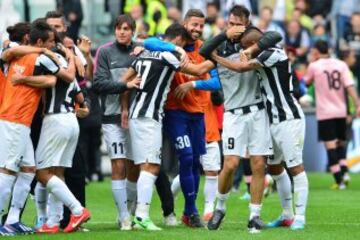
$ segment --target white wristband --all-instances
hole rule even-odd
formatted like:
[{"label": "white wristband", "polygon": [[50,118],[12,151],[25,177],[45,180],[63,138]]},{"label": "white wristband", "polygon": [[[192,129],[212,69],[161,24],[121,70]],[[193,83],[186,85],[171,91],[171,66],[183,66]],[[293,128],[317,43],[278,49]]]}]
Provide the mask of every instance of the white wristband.
[{"label": "white wristband", "polygon": [[192,86],[193,84],[194,89],[196,89],[196,82],[194,81],[192,81]]}]

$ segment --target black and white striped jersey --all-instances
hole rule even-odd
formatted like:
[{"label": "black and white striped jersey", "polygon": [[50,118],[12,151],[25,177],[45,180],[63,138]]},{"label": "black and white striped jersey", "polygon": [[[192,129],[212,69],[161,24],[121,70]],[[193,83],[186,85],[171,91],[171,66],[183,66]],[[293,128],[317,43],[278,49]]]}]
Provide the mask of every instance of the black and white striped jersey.
[{"label": "black and white striped jersey", "polygon": [[264,96],[267,112],[271,123],[278,123],[286,120],[295,119],[299,119],[303,117],[303,113],[301,107],[293,96],[292,73],[291,68],[291,64],[284,50],[279,48],[270,48],[261,52],[256,59],[264,67],[257,70],[260,76],[260,80],[261,90]]},{"label": "black and white striped jersey", "polygon": [[[52,114],[63,113],[74,112],[75,108],[75,97],[81,90],[75,78],[73,82],[68,83],[58,78],[56,84],[54,87],[46,89],[45,100],[45,114]],[[57,53],[60,63],[60,67],[67,68],[68,64],[64,57]]]},{"label": "black and white striped jersey", "polygon": [[132,68],[140,75],[142,79],[138,90],[130,108],[130,118],[148,117],[160,122],[161,122],[162,118],[164,105],[170,88],[171,81],[173,80],[175,73],[180,67],[180,62],[177,56],[170,52],[144,51],[132,64]]}]

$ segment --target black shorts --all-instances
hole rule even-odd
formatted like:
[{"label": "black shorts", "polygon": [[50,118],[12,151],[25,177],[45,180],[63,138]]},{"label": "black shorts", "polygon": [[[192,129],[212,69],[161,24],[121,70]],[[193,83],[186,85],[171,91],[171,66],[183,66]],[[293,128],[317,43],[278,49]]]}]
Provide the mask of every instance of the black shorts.
[{"label": "black shorts", "polygon": [[337,118],[339,119],[334,119],[322,120],[318,121],[318,137],[319,141],[324,141],[341,140],[345,141],[346,139],[347,126],[346,123],[346,118]]}]

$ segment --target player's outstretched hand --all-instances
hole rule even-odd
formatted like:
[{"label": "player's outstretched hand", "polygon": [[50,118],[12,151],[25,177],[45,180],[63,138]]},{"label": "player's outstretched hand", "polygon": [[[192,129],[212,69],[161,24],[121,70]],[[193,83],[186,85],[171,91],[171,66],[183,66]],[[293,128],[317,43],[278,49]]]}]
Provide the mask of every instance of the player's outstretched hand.
[{"label": "player's outstretched hand", "polygon": [[248,48],[242,51],[240,58],[241,61],[247,61],[251,59],[252,58],[253,48],[251,47]]},{"label": "player's outstretched hand", "polygon": [[182,47],[176,46],[175,49],[176,52],[180,54],[181,67],[182,66],[186,66],[187,63],[189,63],[189,59],[186,52]]},{"label": "player's outstretched hand", "polygon": [[91,46],[92,42],[91,41],[87,36],[83,35],[77,40],[77,45],[79,49],[83,54],[87,56],[89,55],[91,50]]},{"label": "player's outstretched hand", "polygon": [[24,76],[23,75],[19,73],[16,73],[11,76],[11,81],[13,85],[15,85],[22,84],[24,79]]},{"label": "player's outstretched hand", "polygon": [[76,116],[79,118],[85,118],[89,115],[90,111],[88,107],[87,106],[83,106],[85,107],[79,108],[76,110]]},{"label": "player's outstretched hand", "polygon": [[211,54],[211,58],[216,61],[216,58],[219,56],[216,50],[214,50]]},{"label": "player's outstretched hand", "polygon": [[139,55],[145,50],[145,48],[140,46],[136,46],[133,51],[133,52],[130,53],[130,55],[138,56]]},{"label": "player's outstretched hand", "polygon": [[121,127],[124,129],[128,129],[128,110],[123,110],[121,113]]},{"label": "player's outstretched hand", "polygon": [[242,53],[241,51],[240,58],[241,63],[242,62],[246,62],[250,59],[251,53],[250,54],[245,52],[244,50]]},{"label": "player's outstretched hand", "polygon": [[176,88],[174,94],[175,92],[175,97],[180,100],[182,100],[185,96],[190,90],[194,89],[194,86],[192,82],[186,82],[181,84]]},{"label": "player's outstretched hand", "polygon": [[240,37],[243,32],[245,32],[246,28],[245,26],[232,26],[234,27],[230,27],[226,32],[226,35],[228,39],[236,39]]},{"label": "player's outstretched hand", "polygon": [[129,82],[126,83],[127,88],[130,89],[136,88],[137,90],[140,86],[141,80],[141,76],[137,75],[134,79]]},{"label": "player's outstretched hand", "polygon": [[85,75],[85,68],[81,60],[78,56],[75,56],[74,59],[76,70],[80,77],[84,77]]}]

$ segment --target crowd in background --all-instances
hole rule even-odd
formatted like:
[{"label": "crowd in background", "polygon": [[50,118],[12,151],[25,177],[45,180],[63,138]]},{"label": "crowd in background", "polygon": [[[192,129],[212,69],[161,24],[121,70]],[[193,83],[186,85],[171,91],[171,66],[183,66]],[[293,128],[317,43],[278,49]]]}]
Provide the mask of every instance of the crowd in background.
[{"label": "crowd in background", "polygon": [[[251,18],[254,25],[263,31],[270,31],[275,30],[282,34],[283,38],[282,44],[287,50],[289,54],[293,59],[297,77],[301,79],[311,58],[310,50],[313,43],[318,40],[325,40],[329,42],[334,49],[333,54],[347,62],[352,69],[355,79],[360,79],[360,1],[356,0],[231,0],[223,1],[219,0],[187,1],[163,1],[159,0],[145,1],[123,1],[123,7],[120,11],[130,14],[137,21],[137,32],[136,36],[141,39],[149,36],[162,34],[166,28],[173,22],[177,22],[181,21],[183,13],[192,8],[206,9],[206,24],[203,36],[205,40],[221,32],[226,27],[226,20],[224,17],[233,4],[241,4],[252,10],[252,14]],[[360,91],[359,85],[357,90]]]}]

